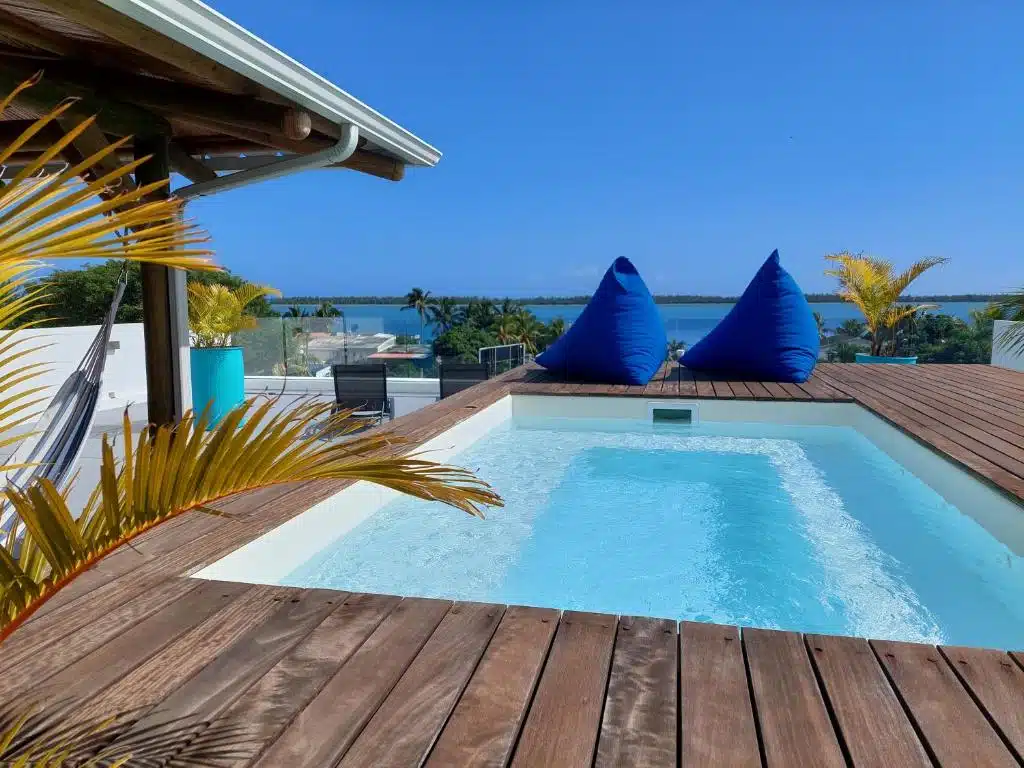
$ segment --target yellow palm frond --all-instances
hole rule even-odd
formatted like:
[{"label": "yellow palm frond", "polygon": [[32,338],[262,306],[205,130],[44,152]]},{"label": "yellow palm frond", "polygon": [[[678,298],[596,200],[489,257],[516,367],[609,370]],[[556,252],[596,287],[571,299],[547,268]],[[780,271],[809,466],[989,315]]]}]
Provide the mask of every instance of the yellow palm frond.
[{"label": "yellow palm frond", "polygon": [[147,712],[140,709],[99,717],[84,716],[82,709],[88,708],[89,700],[65,700],[44,705],[19,703],[0,708],[0,765],[27,768],[56,768],[73,764],[82,768],[114,768],[127,765],[164,765],[173,757],[173,765],[208,765],[232,763],[246,756],[252,733],[245,724],[223,718],[207,722],[196,716],[175,718],[161,725],[132,730]]},{"label": "yellow palm frond", "polygon": [[251,283],[246,283],[233,290],[224,285],[190,282],[187,287],[188,293],[188,310],[190,329],[196,337],[198,347],[225,346],[231,342],[232,335],[241,330],[255,327],[254,319],[245,314],[245,307],[262,296],[281,295],[276,289]]},{"label": "yellow palm frond", "polygon": [[148,428],[134,436],[126,413],[123,426],[124,462],[116,461],[110,443],[104,438],[100,481],[84,513],[76,520],[53,485],[43,480],[23,490],[8,489],[8,496],[26,532],[16,553],[12,536],[0,551],[0,641],[66,583],[113,550],[152,527],[190,510],[204,508],[221,498],[245,490],[290,482],[328,479],[369,481],[423,499],[439,501],[480,517],[484,505],[502,505],[501,497],[469,471],[432,462],[415,455],[397,457],[388,454],[400,438],[372,432],[329,443],[308,434],[316,423],[328,434],[345,435],[358,425],[347,411],[331,415],[332,404],[304,403],[289,411],[271,415],[276,401],[269,400],[259,406],[250,400],[225,416],[213,431],[207,431],[207,419],[188,414],[178,426],[161,426],[152,434]]},{"label": "yellow palm frond", "polygon": [[[59,157],[80,134],[93,124],[94,118],[86,118],[65,133],[24,167],[14,178],[0,189],[0,263],[20,264],[64,258],[128,258],[180,268],[213,269],[210,252],[204,245],[207,239],[193,224],[181,221],[181,200],[146,200],[150,196],[167,185],[168,179],[125,190],[121,180],[149,158],[136,159],[84,183],[81,178],[112,156],[128,141],[128,137],[108,145],[57,174],[42,175],[43,167]],[[66,100],[33,122],[26,130],[0,150],[0,166],[30,139],[73,107],[74,100]],[[13,103],[16,96],[39,81],[37,77],[23,83],[0,102],[3,106]]]},{"label": "yellow palm frond", "polygon": [[825,275],[837,278],[839,284],[838,293],[841,298],[854,304],[863,314],[867,325],[872,334],[872,354],[881,354],[881,329],[893,328],[904,318],[933,305],[923,305],[915,308],[897,307],[900,297],[914,280],[929,269],[945,262],[945,258],[931,258],[916,262],[903,272],[897,275],[893,263],[884,259],[844,251],[839,253],[826,255],[825,259],[835,265],[825,271]]}]

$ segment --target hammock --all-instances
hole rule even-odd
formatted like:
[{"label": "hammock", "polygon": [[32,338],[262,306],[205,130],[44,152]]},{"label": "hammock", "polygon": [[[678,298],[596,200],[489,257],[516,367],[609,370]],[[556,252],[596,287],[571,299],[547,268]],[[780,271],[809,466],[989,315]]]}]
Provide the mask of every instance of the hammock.
[{"label": "hammock", "polygon": [[[74,470],[92,428],[113,324],[127,284],[127,268],[122,271],[109,309],[93,341],[76,369],[60,388],[38,422],[32,434],[22,442],[8,463],[32,463],[33,465],[8,472],[5,484],[23,489],[36,480],[45,478],[51,481],[59,491],[64,491],[72,479]],[[6,535],[16,520],[14,509],[7,503],[0,507],[0,534]]]}]

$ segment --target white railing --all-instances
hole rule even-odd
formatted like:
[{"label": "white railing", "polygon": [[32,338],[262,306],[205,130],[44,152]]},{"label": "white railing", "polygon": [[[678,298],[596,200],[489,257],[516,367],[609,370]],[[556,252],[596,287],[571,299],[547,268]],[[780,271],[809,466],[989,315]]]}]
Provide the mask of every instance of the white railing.
[{"label": "white railing", "polygon": [[1008,344],[1002,339],[1003,335],[1009,328],[1014,326],[1019,327],[1024,326],[1024,322],[1016,322],[1001,320],[997,320],[994,325],[993,334],[992,356],[991,361],[993,365],[1024,372],[1024,350],[1019,345],[1015,350],[1011,351]]}]

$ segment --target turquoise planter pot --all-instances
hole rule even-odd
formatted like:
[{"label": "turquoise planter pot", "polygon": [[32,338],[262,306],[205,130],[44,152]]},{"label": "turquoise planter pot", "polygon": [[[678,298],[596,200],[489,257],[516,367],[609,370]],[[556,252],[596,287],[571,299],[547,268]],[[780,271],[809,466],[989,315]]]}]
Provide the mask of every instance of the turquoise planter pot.
[{"label": "turquoise planter pot", "polygon": [[209,403],[209,427],[216,425],[226,413],[244,401],[244,376],[243,351],[241,347],[191,348],[191,377],[193,406],[195,411],[200,414]]},{"label": "turquoise planter pot", "polygon": [[874,363],[895,364],[914,365],[917,361],[917,356],[902,357],[880,356],[876,356],[865,353],[856,353],[856,363]]}]

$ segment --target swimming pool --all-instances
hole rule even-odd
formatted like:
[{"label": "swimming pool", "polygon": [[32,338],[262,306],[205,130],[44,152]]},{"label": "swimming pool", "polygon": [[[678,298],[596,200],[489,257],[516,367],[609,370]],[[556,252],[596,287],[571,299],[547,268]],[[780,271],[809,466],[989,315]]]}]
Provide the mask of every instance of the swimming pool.
[{"label": "swimming pool", "polygon": [[[497,488],[508,504],[479,521],[442,505],[401,497],[386,501],[330,544],[293,562],[273,581],[290,585],[518,604],[937,643],[1024,648],[1024,560],[975,518],[964,513],[851,424],[750,422],[732,408],[732,420],[702,419],[699,424],[653,423],[648,419],[552,416],[553,411],[527,408],[498,421],[467,447],[452,446],[446,460],[471,468]],[[965,474],[957,482],[981,485]]]}]

